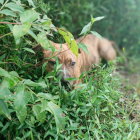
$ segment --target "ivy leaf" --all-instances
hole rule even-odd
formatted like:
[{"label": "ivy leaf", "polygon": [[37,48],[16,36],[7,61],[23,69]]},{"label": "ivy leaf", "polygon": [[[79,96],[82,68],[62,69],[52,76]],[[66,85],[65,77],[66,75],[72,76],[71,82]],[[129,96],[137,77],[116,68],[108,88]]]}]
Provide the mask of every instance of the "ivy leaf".
[{"label": "ivy leaf", "polygon": [[21,123],[24,121],[27,115],[27,109],[26,104],[27,102],[25,100],[25,86],[23,85],[18,85],[17,89],[16,90],[16,94],[15,98],[14,105],[16,112],[16,114],[18,118]]},{"label": "ivy leaf", "polygon": [[27,10],[23,12],[20,16],[20,21],[23,23],[31,23],[36,20],[39,16],[39,15],[36,11],[31,9],[32,10]]},{"label": "ivy leaf", "polygon": [[24,10],[24,8],[19,5],[16,4],[12,2],[10,2],[8,3],[4,6],[12,10],[13,11],[22,13]]},{"label": "ivy leaf", "polygon": [[58,31],[63,37],[66,42],[68,45],[71,51],[77,56],[78,56],[78,46],[72,34],[69,32],[63,29],[59,28]]},{"label": "ivy leaf", "polygon": [[0,11],[0,13],[8,16],[16,17],[16,14],[12,11],[7,9],[3,9],[5,10]]},{"label": "ivy leaf", "polygon": [[4,114],[7,118],[11,120],[11,118],[7,105],[4,101],[0,99],[0,114]]}]

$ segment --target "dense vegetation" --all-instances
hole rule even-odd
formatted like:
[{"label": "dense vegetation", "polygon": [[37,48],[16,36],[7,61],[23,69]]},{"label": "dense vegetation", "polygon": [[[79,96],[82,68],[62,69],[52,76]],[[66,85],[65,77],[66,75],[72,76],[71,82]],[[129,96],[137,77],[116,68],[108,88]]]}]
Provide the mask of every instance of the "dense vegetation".
[{"label": "dense vegetation", "polygon": [[[139,0],[132,1],[130,0],[77,0],[73,1],[65,0],[21,0],[0,0],[0,72],[0,138],[11,140],[15,139],[19,140],[24,139],[56,139],[60,140],[62,139],[71,140],[80,139],[91,140],[95,139],[100,140],[102,139],[107,140],[131,140],[140,139],[140,113],[138,109],[140,105],[139,96],[131,85],[123,81],[118,73],[113,71],[116,69],[125,69],[129,66],[129,70],[137,72],[138,70],[138,66],[136,67],[140,58],[138,57],[140,49],[138,48],[140,43],[140,20],[139,16],[140,11],[139,7],[140,3]],[[59,68],[58,64],[55,70],[48,74],[45,69],[47,64],[42,64],[42,53],[34,48],[39,44],[44,48],[50,48],[47,37],[57,42],[61,42],[64,41],[62,32],[57,32],[60,28],[57,27],[63,27],[70,31],[75,37],[78,37],[83,27],[91,21],[92,17],[105,16],[106,18],[100,21],[93,23],[92,29],[100,34],[113,40],[122,48],[125,47],[123,57],[118,58],[115,62],[110,63],[107,68],[102,64],[91,70],[85,78],[83,74],[84,81],[80,88],[72,90],[62,85],[59,78],[55,76]],[[120,63],[117,67],[116,64]]]}]

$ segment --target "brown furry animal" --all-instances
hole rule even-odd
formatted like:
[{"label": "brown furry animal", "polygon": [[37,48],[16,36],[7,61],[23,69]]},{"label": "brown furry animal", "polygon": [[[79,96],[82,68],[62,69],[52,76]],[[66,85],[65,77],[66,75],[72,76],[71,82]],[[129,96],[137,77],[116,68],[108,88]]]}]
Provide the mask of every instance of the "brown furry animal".
[{"label": "brown furry animal", "polygon": [[82,81],[77,78],[79,78],[82,72],[89,70],[93,64],[97,64],[100,62],[101,58],[103,58],[109,61],[115,59],[116,55],[116,53],[112,45],[111,41],[108,40],[104,38],[99,38],[94,35],[90,34],[89,34],[76,40],[78,43],[82,43],[86,45],[88,50],[88,53],[87,53],[81,49],[78,55],[78,57],[75,56],[69,48],[67,44],[60,44],[52,42],[51,42],[54,47],[55,47],[56,51],[53,53],[49,50],[45,50],[43,51],[44,55],[45,58],[49,58],[48,60],[47,71],[52,71],[55,63],[55,58],[54,60],[53,56],[57,56],[58,59],[60,64],[62,64],[62,68],[61,66],[62,72],[62,78],[65,80],[67,80],[67,78],[71,78],[74,77],[78,79],[70,82],[71,85],[73,85],[77,84],[81,82]]}]

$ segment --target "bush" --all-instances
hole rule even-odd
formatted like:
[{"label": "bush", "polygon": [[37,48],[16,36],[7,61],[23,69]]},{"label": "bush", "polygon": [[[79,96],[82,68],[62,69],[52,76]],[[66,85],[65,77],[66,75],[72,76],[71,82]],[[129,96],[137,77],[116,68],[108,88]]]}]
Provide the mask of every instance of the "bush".
[{"label": "bush", "polygon": [[[59,15],[60,10],[54,9],[55,4],[53,5],[54,1],[50,1],[47,5],[42,4],[42,1],[38,1],[38,7],[34,10],[32,9],[37,3],[33,3],[32,0],[17,1],[5,1],[4,5],[2,0],[0,3],[2,7],[0,12],[2,13],[0,22],[7,22],[4,24],[0,24],[1,43],[0,44],[0,94],[0,137],[4,139],[57,139],[126,139],[140,139],[139,127],[139,123],[135,122],[135,118],[131,118],[134,111],[138,114],[136,110],[134,110],[135,105],[128,106],[124,104],[125,100],[125,96],[120,92],[121,83],[119,79],[112,75],[114,68],[114,64],[109,64],[109,67],[105,69],[104,66],[99,66],[95,69],[90,70],[88,78],[83,76],[85,84],[81,84],[81,88],[73,90],[68,90],[61,84],[60,79],[55,77],[56,70],[50,73],[46,73],[45,70],[46,64],[38,66],[42,58],[40,52],[36,52],[32,49],[39,44],[45,48],[51,47],[48,42],[46,35],[50,36],[51,34],[55,32],[55,27],[47,16],[46,13],[52,18],[55,12]],[[84,20],[78,29],[75,24],[71,30],[75,28],[77,33],[83,25]],[[138,98],[135,93],[131,98],[133,102]],[[69,27],[65,25],[72,22],[68,21],[63,25],[64,21],[61,19],[61,25]],[[90,4],[86,5],[86,1],[84,7],[90,7]],[[73,4],[71,1],[70,5],[67,0],[68,7]],[[59,25],[59,21],[57,22],[55,18],[52,19]],[[76,1],[81,7],[80,1]],[[68,18],[66,12],[64,18]],[[62,3],[62,1],[56,1]],[[50,8],[53,8],[52,12]],[[85,18],[86,14],[84,14]]]}]

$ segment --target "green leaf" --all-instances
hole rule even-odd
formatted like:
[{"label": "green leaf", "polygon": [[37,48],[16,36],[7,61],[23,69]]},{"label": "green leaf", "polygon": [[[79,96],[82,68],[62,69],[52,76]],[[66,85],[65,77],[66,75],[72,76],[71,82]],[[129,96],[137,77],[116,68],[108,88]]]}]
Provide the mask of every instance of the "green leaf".
[{"label": "green leaf", "polygon": [[81,35],[85,35],[90,31],[92,26],[95,21],[98,21],[103,19],[105,17],[103,16],[99,17],[97,17],[95,18],[91,17],[91,21],[86,25],[84,26],[80,34]]},{"label": "green leaf", "polygon": [[95,31],[91,31],[91,33],[99,38],[102,38],[102,36],[98,33]]},{"label": "green leaf", "polygon": [[59,96],[52,96],[51,94],[47,93],[41,93],[43,92],[39,93],[38,92],[37,96],[42,98],[45,99],[50,100],[59,99]]},{"label": "green leaf", "polygon": [[25,86],[23,85],[18,85],[17,90],[16,88],[16,93],[14,103],[15,111],[16,109],[16,114],[20,122],[22,123],[25,119],[27,115],[27,109],[26,105],[27,103],[25,99]]},{"label": "green leaf", "polygon": [[99,21],[105,18],[105,16],[102,16],[94,18],[94,21]]},{"label": "green leaf", "polygon": [[31,24],[27,23],[26,24],[20,25],[15,25],[13,28],[13,34],[15,38],[16,42],[17,45],[19,42],[20,37],[21,37],[28,33],[29,30],[31,26]]},{"label": "green leaf", "polygon": [[8,108],[6,104],[3,100],[0,99],[0,114],[4,114],[7,118],[11,120],[11,118]]},{"label": "green leaf", "polygon": [[53,49],[54,48],[48,39],[47,40],[46,33],[44,32],[42,32],[38,34],[37,37],[37,41],[43,48],[47,50],[47,49],[52,48]]},{"label": "green leaf", "polygon": [[41,105],[34,105],[33,107],[33,111],[35,115],[37,120],[43,123],[46,119],[46,113],[43,111],[42,113],[41,109]]},{"label": "green leaf", "polygon": [[37,86],[44,88],[48,87],[47,86],[44,81],[40,82],[37,83],[32,81],[29,79],[26,80],[26,79],[23,81],[25,85],[26,85],[34,87],[39,87]]},{"label": "green leaf", "polygon": [[35,54],[35,53],[32,49],[28,48],[23,48],[25,51]]},{"label": "green leaf", "polygon": [[8,16],[16,17],[16,14],[12,11],[7,9],[3,9],[5,10],[0,11],[0,13]]},{"label": "green leaf", "polygon": [[64,114],[59,106],[54,103],[51,101],[47,103],[47,107],[46,110],[47,110],[53,114],[54,115],[57,128],[57,129],[58,134],[60,130],[64,129],[65,125],[65,119]]},{"label": "green leaf", "polygon": [[89,52],[86,45],[82,43],[78,43],[78,47],[82,49],[88,54]]},{"label": "green leaf", "polygon": [[3,4],[4,0],[0,0],[0,3]]},{"label": "green leaf", "polygon": [[13,11],[20,12],[21,14],[24,10],[24,8],[19,5],[16,4],[12,2],[10,2],[6,4],[5,7],[7,7]]},{"label": "green leaf", "polygon": [[68,45],[71,51],[77,56],[78,56],[78,46],[72,34],[69,32],[63,29],[59,28],[58,31],[63,37],[66,42]]},{"label": "green leaf", "polygon": [[0,99],[9,99],[12,95],[12,94],[9,89],[5,87],[3,89],[1,85],[0,90]]},{"label": "green leaf", "polygon": [[80,34],[80,35],[84,35],[88,33],[90,30],[92,26],[92,23],[90,21],[88,24],[84,26]]},{"label": "green leaf", "polygon": [[7,78],[11,78],[11,75],[6,71],[4,69],[0,68],[0,76],[7,77]]},{"label": "green leaf", "polygon": [[39,15],[36,11],[31,9],[32,10],[27,10],[25,11],[20,15],[20,19],[22,23],[31,23],[36,20],[39,16]]},{"label": "green leaf", "polygon": [[34,7],[35,7],[35,6],[32,0],[27,0],[29,4],[30,5]]}]

